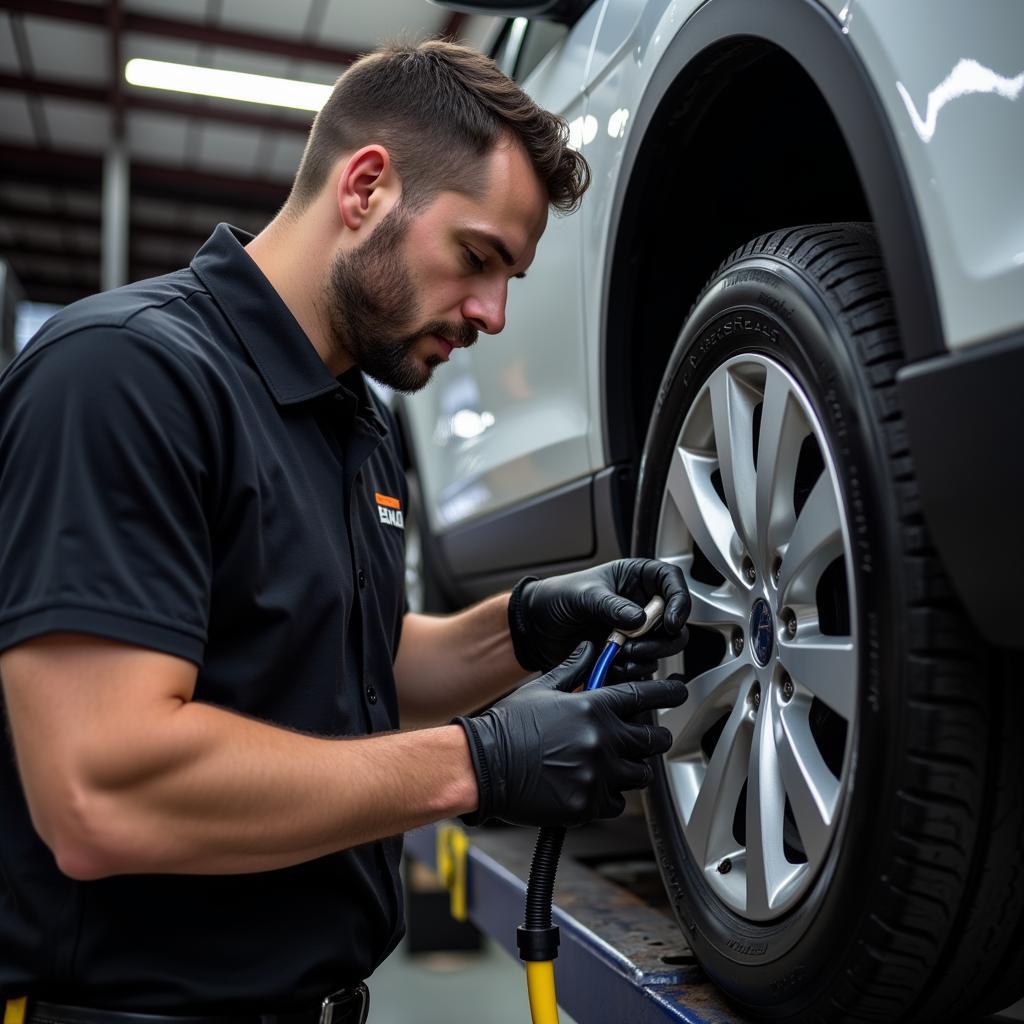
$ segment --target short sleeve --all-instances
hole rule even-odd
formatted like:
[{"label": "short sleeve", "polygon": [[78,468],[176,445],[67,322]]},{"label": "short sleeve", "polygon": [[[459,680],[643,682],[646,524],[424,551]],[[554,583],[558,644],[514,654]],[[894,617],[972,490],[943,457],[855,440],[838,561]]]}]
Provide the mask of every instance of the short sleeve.
[{"label": "short sleeve", "polygon": [[211,480],[217,457],[212,401],[198,373],[166,344],[121,327],[92,326],[51,340],[39,340],[19,357],[0,381],[0,651],[44,632],[67,631],[87,633],[163,651],[201,664],[206,638],[212,570],[208,508],[213,494]]}]

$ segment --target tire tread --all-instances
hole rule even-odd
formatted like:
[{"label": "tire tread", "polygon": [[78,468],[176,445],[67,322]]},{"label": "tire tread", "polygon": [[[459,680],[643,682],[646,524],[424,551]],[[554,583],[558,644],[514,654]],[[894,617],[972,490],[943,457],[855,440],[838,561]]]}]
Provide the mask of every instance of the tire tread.
[{"label": "tire tread", "polygon": [[[884,269],[869,225],[837,225],[833,238],[842,238],[843,264],[858,261],[859,271],[838,279],[822,261],[827,254],[805,243],[822,239],[820,227],[809,227],[788,238],[797,238],[790,260],[813,278],[836,312],[847,324],[870,383],[896,491],[904,543],[903,584],[911,603],[908,655],[925,672],[908,671],[908,742],[903,753],[907,779],[918,773],[922,781],[899,790],[894,845],[905,850],[894,859],[909,875],[902,884],[889,881],[885,915],[876,914],[872,920],[890,940],[862,949],[860,962],[846,970],[846,981],[856,990],[876,993],[858,1006],[846,999],[845,1022],[876,1020],[878,988],[893,959],[907,957],[918,944],[928,950],[913,977],[892,984],[887,1019],[925,1022],[964,1020],[986,1005],[986,1013],[1014,1000],[1021,994],[1020,921],[1024,890],[1022,843],[1007,843],[986,807],[1013,789],[1020,804],[1020,787],[1005,776],[1013,739],[996,737],[1000,716],[996,707],[986,707],[992,694],[979,684],[984,675],[982,645],[967,622],[926,533],[897,391],[896,372],[904,361]],[[977,749],[977,736],[988,731],[990,756]],[[996,798],[988,791],[995,775],[1003,776]],[[1015,898],[1008,900],[1003,875],[1009,875]],[[1019,805],[1015,819],[1003,827],[1020,829]],[[967,715],[975,729],[957,727]],[[916,918],[929,922],[925,927],[910,925]],[[983,997],[994,988],[1002,990],[992,999]],[[773,252],[770,243],[760,250],[765,256]]]},{"label": "tire tread", "polygon": [[900,776],[906,783],[894,793],[893,835],[881,838],[887,870],[875,881],[874,909],[830,992],[800,1013],[800,1023],[845,1024],[882,1020],[922,1024],[962,1020],[1009,1005],[1024,992],[1024,832],[1020,779],[1024,776],[1024,755],[1014,749],[1014,740],[1004,705],[1012,699],[1020,713],[1021,696],[991,678],[992,657],[968,623],[932,545],[924,520],[895,376],[905,361],[884,268],[871,225],[847,223],[796,227],[765,234],[736,249],[720,266],[712,282],[735,262],[751,257],[777,257],[798,270],[844,324],[867,385],[867,398],[876,418],[898,520],[894,527],[904,555],[900,565],[891,567],[907,606],[905,735],[900,754]]}]

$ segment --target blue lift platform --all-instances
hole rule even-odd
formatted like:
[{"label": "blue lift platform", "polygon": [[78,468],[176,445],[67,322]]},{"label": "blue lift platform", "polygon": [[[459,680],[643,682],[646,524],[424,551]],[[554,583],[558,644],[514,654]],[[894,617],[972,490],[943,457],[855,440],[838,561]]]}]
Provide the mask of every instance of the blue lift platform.
[{"label": "blue lift platform", "polygon": [[[582,1024],[662,1024],[669,1021],[690,1024],[746,1024],[730,1009],[699,968],[667,905],[642,818],[630,814],[616,821],[569,831],[556,878],[554,920],[560,928],[561,944],[555,970],[560,1007]],[[468,829],[450,822],[420,828],[406,835],[406,854],[435,870],[450,891],[453,916],[470,919],[518,961],[514,931],[523,919],[526,883],[537,831],[514,828]]]}]

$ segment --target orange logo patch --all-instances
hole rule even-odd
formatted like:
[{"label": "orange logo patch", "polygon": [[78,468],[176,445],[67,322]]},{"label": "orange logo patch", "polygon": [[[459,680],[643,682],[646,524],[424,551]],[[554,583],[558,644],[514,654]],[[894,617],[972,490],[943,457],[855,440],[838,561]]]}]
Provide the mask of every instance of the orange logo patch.
[{"label": "orange logo patch", "polygon": [[395,527],[404,530],[404,517],[399,499],[376,492],[375,497],[381,524]]}]

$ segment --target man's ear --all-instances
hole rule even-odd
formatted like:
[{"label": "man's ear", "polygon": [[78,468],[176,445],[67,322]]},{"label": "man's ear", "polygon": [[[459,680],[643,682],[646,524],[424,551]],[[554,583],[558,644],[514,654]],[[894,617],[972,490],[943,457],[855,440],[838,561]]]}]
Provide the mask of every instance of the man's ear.
[{"label": "man's ear", "polygon": [[343,166],[337,180],[336,200],[342,220],[349,229],[356,230],[375,212],[374,208],[395,188],[396,180],[388,151],[381,145],[371,145],[362,148],[354,153]]}]

